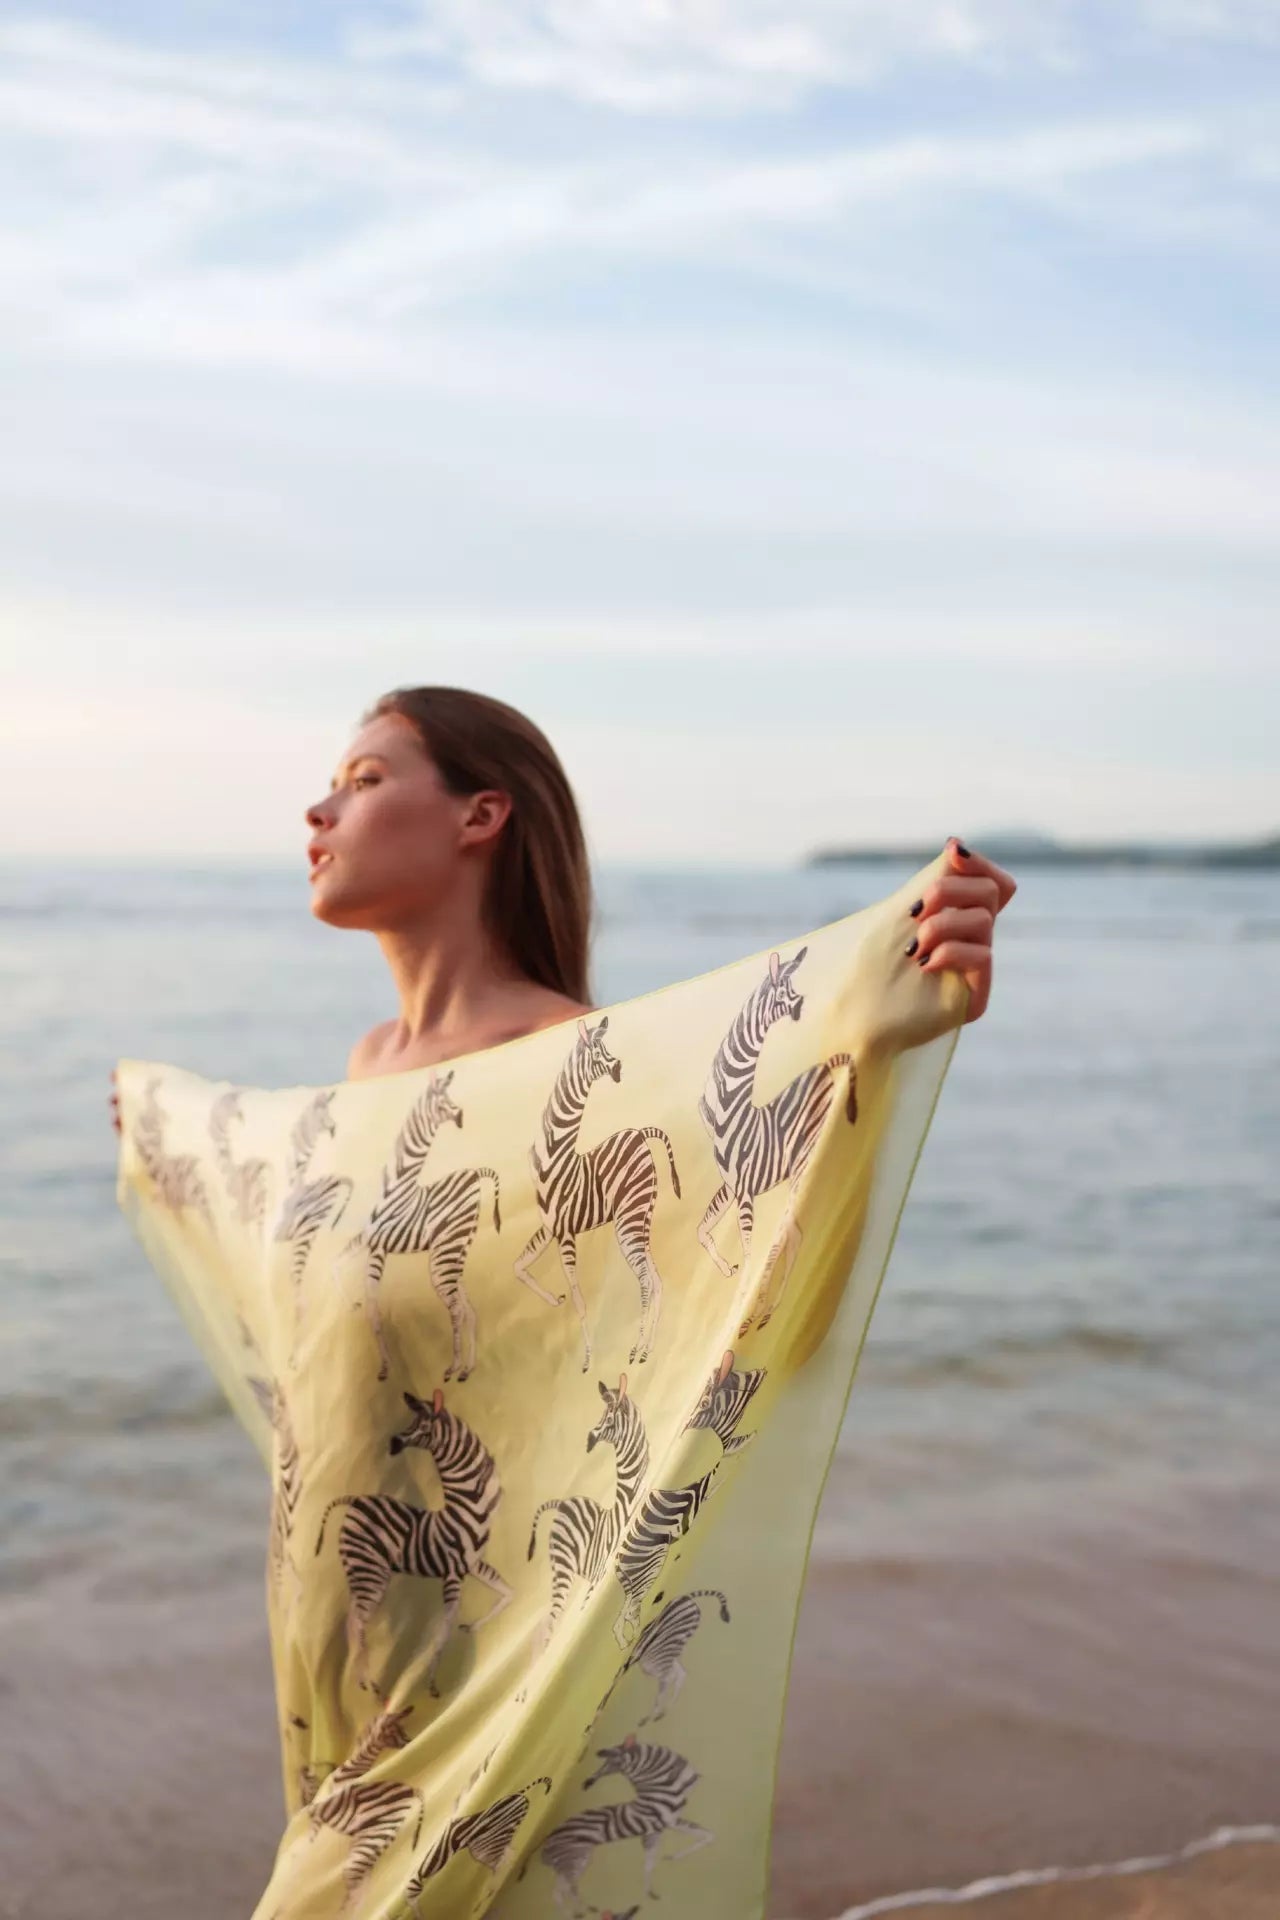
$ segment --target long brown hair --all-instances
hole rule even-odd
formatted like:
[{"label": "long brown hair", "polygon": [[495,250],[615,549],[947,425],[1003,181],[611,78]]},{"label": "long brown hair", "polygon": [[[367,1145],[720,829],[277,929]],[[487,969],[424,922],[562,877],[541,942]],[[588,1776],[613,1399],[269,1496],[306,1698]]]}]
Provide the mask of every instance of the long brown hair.
[{"label": "long brown hair", "polygon": [[361,718],[362,725],[387,712],[399,713],[414,725],[449,792],[459,798],[488,787],[509,793],[513,804],[492,858],[482,911],[489,931],[505,947],[528,978],[589,1005],[595,1001],[588,982],[594,901],[587,848],[577,804],[558,756],[541,730],[517,709],[497,699],[470,690],[448,686],[400,687],[382,695]]}]

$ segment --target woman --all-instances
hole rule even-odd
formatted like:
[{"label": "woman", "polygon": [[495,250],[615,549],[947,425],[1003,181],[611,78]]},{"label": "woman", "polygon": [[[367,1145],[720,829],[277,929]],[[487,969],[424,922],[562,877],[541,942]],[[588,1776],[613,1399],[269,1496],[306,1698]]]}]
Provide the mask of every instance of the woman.
[{"label": "woman", "polygon": [[[375,932],[395,980],[400,1012],[356,1041],[340,1087],[245,1090],[148,1061],[122,1062],[126,1130],[118,1196],[273,1471],[268,1597],[288,1823],[255,1920],[305,1920],[360,1901],[370,1920],[494,1912],[519,1920],[562,1909],[636,1914],[639,1899],[665,1897],[674,1920],[758,1912],[767,1873],[768,1806],[795,1613],[821,1481],[904,1198],[960,1021],[986,1008],[994,917],[1015,890],[1009,875],[956,843],[890,900],[775,949],[587,1018],[591,892],[582,828],[564,771],[544,735],[509,705],[458,688],[390,692],[365,717],[325,797],[309,807],[312,913],[330,925]],[[925,987],[912,966],[964,979]]]},{"label": "woman", "polygon": [[[366,714],[326,795],[310,807],[311,912],[329,925],[375,933],[386,958],[400,1002],[399,1015],[371,1029],[351,1047],[346,1077],[357,1079],[422,1067],[557,1024],[591,1010],[588,977],[592,891],[581,821],[560,761],[542,732],[507,703],[457,687],[424,687],[389,691]],[[1017,889],[1012,875],[952,837],[946,845],[952,868],[911,908],[917,922],[906,947],[927,971],[956,970],[970,986],[969,1023],[985,1012],[991,988],[994,920]],[[120,1127],[117,1095],[109,1097],[113,1126]]]}]

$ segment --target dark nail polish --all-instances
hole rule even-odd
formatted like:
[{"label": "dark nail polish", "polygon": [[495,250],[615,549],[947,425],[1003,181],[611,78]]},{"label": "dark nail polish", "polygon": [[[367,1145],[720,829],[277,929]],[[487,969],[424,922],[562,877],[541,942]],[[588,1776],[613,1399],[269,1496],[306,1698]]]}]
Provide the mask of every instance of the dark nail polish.
[{"label": "dark nail polish", "polygon": [[918,937],[914,936],[905,949],[906,956],[914,954],[919,944]]},{"label": "dark nail polish", "polygon": [[966,858],[970,857],[970,852],[967,848],[957,841],[956,844],[956,851],[961,857]]},{"label": "dark nail polish", "polygon": [[918,964],[921,966],[925,965],[930,956],[927,952],[919,956]]},{"label": "dark nail polish", "polygon": [[924,904],[923,899],[919,899],[910,907],[910,913],[912,917],[917,916],[922,910]]}]

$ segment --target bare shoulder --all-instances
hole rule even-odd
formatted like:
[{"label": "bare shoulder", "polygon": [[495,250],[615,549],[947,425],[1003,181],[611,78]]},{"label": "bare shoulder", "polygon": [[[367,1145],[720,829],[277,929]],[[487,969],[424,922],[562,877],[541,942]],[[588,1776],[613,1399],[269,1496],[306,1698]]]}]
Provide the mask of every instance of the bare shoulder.
[{"label": "bare shoulder", "polygon": [[352,1048],[348,1059],[346,1075],[347,1079],[358,1079],[368,1074],[380,1056],[385,1042],[394,1026],[394,1021],[388,1020],[376,1025],[358,1039]]}]

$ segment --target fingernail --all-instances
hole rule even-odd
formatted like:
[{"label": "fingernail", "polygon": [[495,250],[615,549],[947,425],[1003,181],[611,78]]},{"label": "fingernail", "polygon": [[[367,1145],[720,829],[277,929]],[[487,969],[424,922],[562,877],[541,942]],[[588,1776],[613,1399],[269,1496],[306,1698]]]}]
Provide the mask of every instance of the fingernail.
[{"label": "fingernail", "polygon": [[956,850],[959,855],[964,858],[970,857],[970,851],[957,840],[956,843]]},{"label": "fingernail", "polygon": [[922,898],[916,901],[910,908],[910,913],[913,918],[921,912],[924,903]]},{"label": "fingernail", "polygon": [[929,953],[921,954],[918,961],[919,966],[924,966],[929,958]]},{"label": "fingernail", "polygon": [[905,949],[906,956],[914,954],[919,944],[918,937],[914,936]]}]

